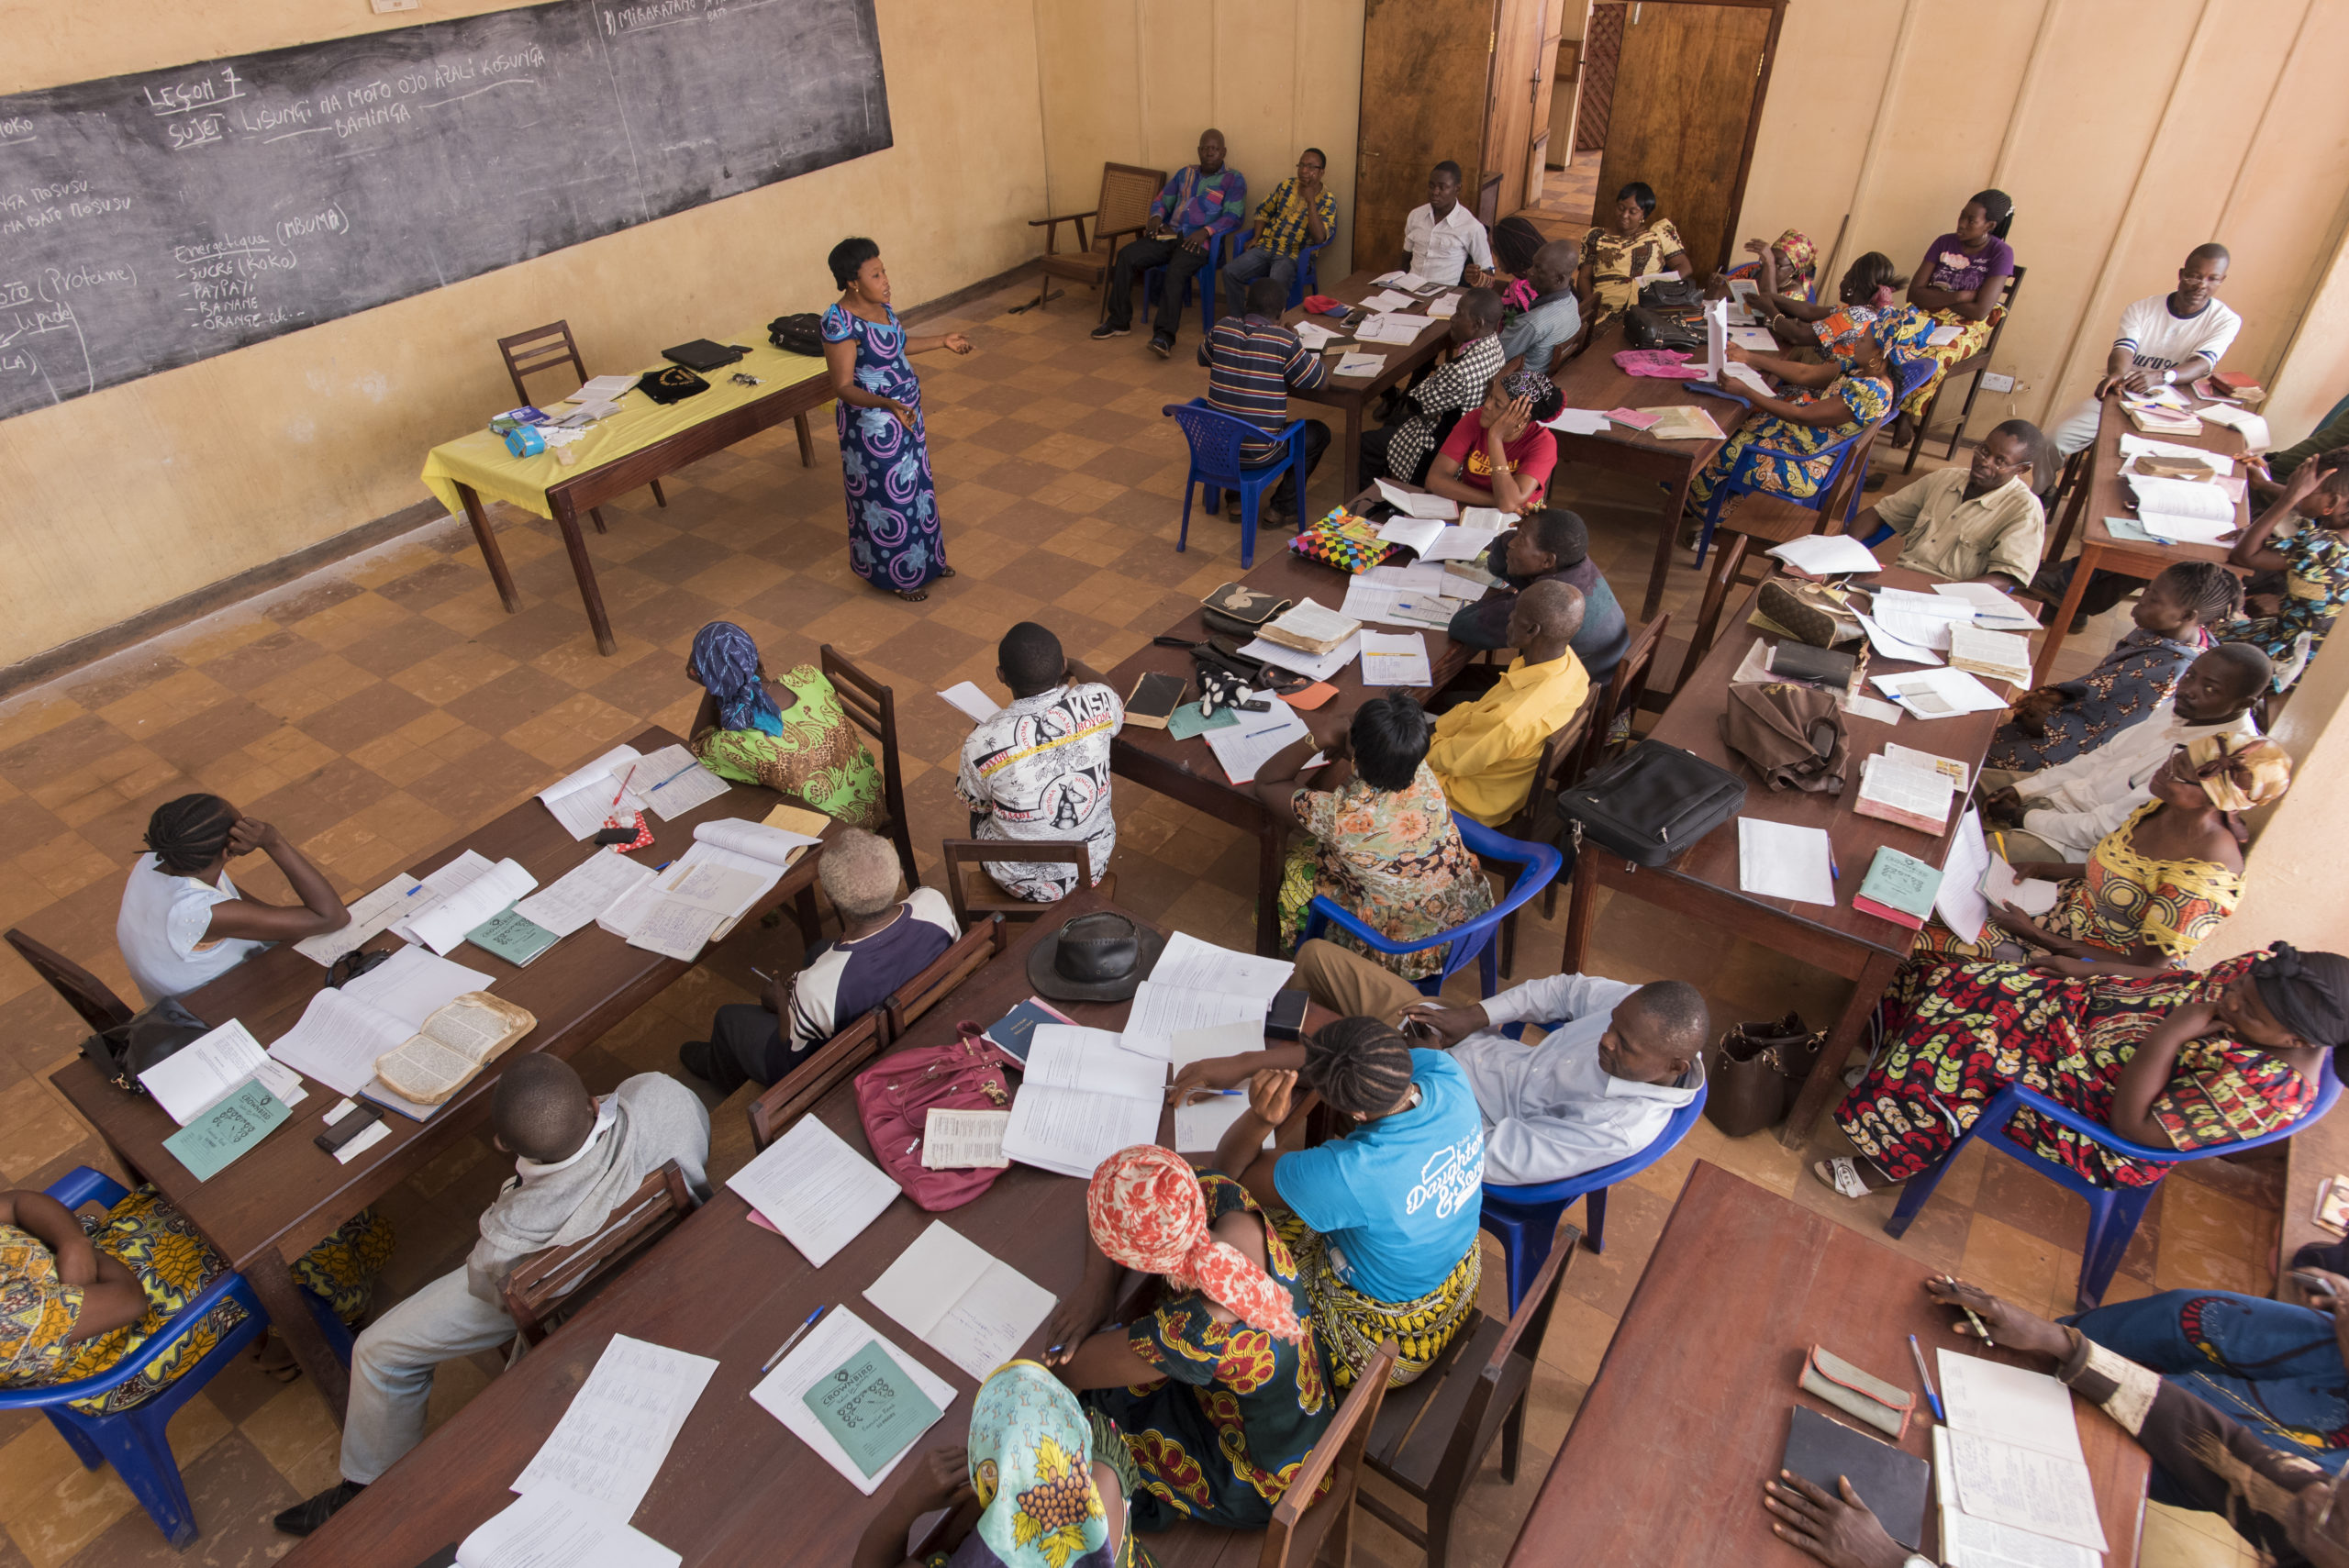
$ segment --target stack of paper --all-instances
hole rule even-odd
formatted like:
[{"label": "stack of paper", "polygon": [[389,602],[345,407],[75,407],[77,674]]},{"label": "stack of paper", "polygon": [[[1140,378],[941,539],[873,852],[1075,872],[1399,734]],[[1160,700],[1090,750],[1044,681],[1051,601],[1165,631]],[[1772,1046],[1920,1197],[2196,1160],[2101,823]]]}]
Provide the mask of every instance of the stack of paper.
[{"label": "stack of paper", "polygon": [[681,1555],[635,1529],[597,1500],[583,1496],[558,1484],[538,1485],[472,1531],[454,1551],[456,1568],[542,1568],[557,1562],[567,1568],[680,1568]]},{"label": "stack of paper", "polygon": [[1309,352],[1319,353],[1334,342],[1353,340],[1351,336],[1308,320],[1297,323],[1292,329]]},{"label": "stack of paper", "polygon": [[602,375],[586,380],[572,395],[571,402],[616,401],[637,385],[639,378],[634,375]]},{"label": "stack of paper", "polygon": [[1857,813],[1898,823],[1936,836],[1945,829],[1956,789],[1949,778],[1936,770],[1913,766],[1886,755],[1871,755],[1863,759],[1861,782],[1854,805]]},{"label": "stack of paper", "polygon": [[1363,682],[1365,686],[1426,687],[1432,684],[1431,670],[1423,632],[1397,635],[1365,631],[1361,634]]},{"label": "stack of paper", "polygon": [[2033,610],[1988,584],[1977,582],[1935,583],[1932,592],[1940,597],[1960,601],[1969,608],[1975,626],[1989,629],[2031,631],[2039,629],[2041,623]]},{"label": "stack of paper", "polygon": [[1086,1180],[1103,1161],[1125,1148],[1154,1141],[1166,1084],[1163,1061],[1121,1049],[1119,1035],[1102,1029],[1040,1024],[1032,1035],[1026,1067],[1005,1132],[1003,1150],[1011,1160]]},{"label": "stack of paper", "polygon": [[1375,377],[1383,373],[1386,362],[1385,355],[1361,352],[1345,352],[1331,372],[1333,375],[1348,377]]},{"label": "stack of paper", "polygon": [[[1944,1509],[1943,1547],[1956,1536],[1973,1536],[1969,1522],[1981,1521],[2099,1553],[2109,1549],[2079,1439],[2071,1392],[2054,1377],[1944,1350],[1937,1352],[1947,1426],[1935,1433],[1937,1459],[1952,1484],[1960,1529],[1953,1531]],[[2082,1568],[2092,1568],[2092,1559],[2077,1559],[2045,1540],[2032,1540],[2009,1557],[2038,1565],[2082,1562]]]},{"label": "stack of paper", "polygon": [[[1313,656],[1260,639],[1252,639],[1237,650],[1242,656],[1318,681],[1329,681],[1359,653],[1358,635],[1341,643],[1326,655]],[[1355,614],[1349,603],[1347,614]]]},{"label": "stack of paper", "polygon": [[1457,314],[1462,295],[1452,294],[1433,300],[1427,305],[1426,313],[1431,319],[1449,319]]},{"label": "stack of paper", "polygon": [[822,1267],[885,1209],[900,1193],[896,1183],[857,1151],[815,1115],[807,1115],[725,1183],[818,1268]]},{"label": "stack of paper", "polygon": [[1544,423],[1551,428],[1563,433],[1595,436],[1608,434],[1610,423],[1606,412],[1571,408],[1563,409],[1557,417]]},{"label": "stack of paper", "polygon": [[726,794],[732,785],[704,765],[682,744],[674,744],[644,758],[639,770],[635,788],[661,820],[668,821]]},{"label": "stack of paper", "polygon": [[1361,629],[1358,622],[1318,604],[1312,597],[1304,598],[1262,628],[1259,639],[1309,656],[1326,655],[1348,640]]},{"label": "stack of paper", "polygon": [[467,933],[493,918],[538,886],[536,877],[509,857],[494,864],[427,913],[409,916],[405,923],[414,940],[444,956],[465,940]]},{"label": "stack of paper", "polygon": [[1022,1344],[1044,1323],[1056,1303],[1055,1296],[943,1222],[936,1219],[863,1294],[867,1300],[896,1319],[978,1382],[1015,1356]]},{"label": "stack of paper", "polygon": [[1276,753],[1311,732],[1292,706],[1275,700],[1266,714],[1244,713],[1239,725],[1209,731],[1203,737],[1233,784],[1252,784],[1258,769]]},{"label": "stack of paper", "polygon": [[[1895,634],[1870,615],[1861,614],[1857,617],[1874,651],[1887,660],[1930,665],[1941,664],[1943,661],[1928,643],[1913,642]],[[1938,628],[1944,647],[1947,643],[1949,621],[1920,621],[1908,628],[1930,634]]]},{"label": "stack of paper", "polygon": [[510,1489],[525,1496],[548,1484],[595,1499],[623,1519],[633,1515],[662,1467],[678,1432],[719,1363],[716,1360],[618,1334],[608,1342],[557,1425]]},{"label": "stack of paper", "polygon": [[901,1433],[903,1446],[870,1473],[847,1451],[808,1406],[807,1396],[866,1347],[878,1347],[940,1413],[952,1405],[957,1396],[952,1385],[904,1352],[843,1305],[833,1307],[772,1373],[750,1391],[752,1397],[867,1496],[874,1495],[939,1418],[935,1414],[909,1434]]},{"label": "stack of paper", "polygon": [[[630,822],[644,807],[640,798],[625,786],[632,772],[642,772],[645,759],[634,747],[624,745],[615,748],[541,792],[538,796],[575,840],[584,839],[601,829],[610,816]],[[644,783],[659,774],[648,773]]]},{"label": "stack of paper", "polygon": [[[1482,527],[1471,524],[1444,528],[1431,543],[1419,551],[1421,562],[1470,561],[1482,562],[1492,543],[1506,529],[1500,526]],[[1469,508],[1472,513],[1485,511],[1480,508]]]},{"label": "stack of paper", "polygon": [[1975,608],[1970,601],[1952,596],[1881,587],[1873,593],[1873,619],[1887,634],[1911,646],[1945,653],[1950,644],[1950,625],[1956,621],[1972,621]]},{"label": "stack of paper", "polygon": [[1798,826],[1742,815],[1738,818],[1740,845],[1740,884],[1742,891],[1759,895],[1833,906],[1837,902],[1834,885],[1831,842],[1825,829]]},{"label": "stack of paper", "polygon": [[2246,449],[2258,452],[2268,448],[2272,439],[2269,426],[2263,417],[2228,403],[2219,403],[2197,410],[2203,420],[2233,428],[2241,434]]},{"label": "stack of paper", "polygon": [[1442,594],[1431,588],[1397,587],[1365,581],[1367,573],[1350,578],[1343,606],[1346,614],[1359,621],[1442,628],[1448,626],[1458,606]]},{"label": "stack of paper", "polygon": [[514,912],[562,939],[594,922],[625,896],[654,875],[652,869],[615,852],[601,850],[554,883],[514,905]]},{"label": "stack of paper", "polygon": [[1288,982],[1294,968],[1290,962],[1226,950],[1179,931],[1172,934],[1147,978],[1138,986],[1119,1043],[1122,1049],[1161,1062],[1168,1061],[1174,1034],[1230,1025],[1255,1027],[1258,1042],[1243,1049],[1254,1050],[1262,1043],[1262,1025],[1274,997]]},{"label": "stack of paper", "polygon": [[1847,534],[1811,534],[1774,546],[1765,553],[1812,576],[1875,573],[1881,569],[1878,560],[1855,538]]},{"label": "stack of paper", "polygon": [[1411,490],[1384,479],[1374,482],[1382,497],[1399,511],[1413,517],[1452,519],[1458,518],[1460,508],[1455,501],[1421,491]]}]

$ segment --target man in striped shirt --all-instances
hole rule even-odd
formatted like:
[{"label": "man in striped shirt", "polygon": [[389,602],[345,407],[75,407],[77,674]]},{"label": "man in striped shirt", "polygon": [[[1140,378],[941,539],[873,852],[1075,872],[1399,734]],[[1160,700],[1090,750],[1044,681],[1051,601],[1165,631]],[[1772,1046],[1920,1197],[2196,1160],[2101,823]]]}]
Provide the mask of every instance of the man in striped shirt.
[{"label": "man in striped shirt", "polygon": [[1259,276],[1272,276],[1286,289],[1293,289],[1300,253],[1308,245],[1320,245],[1330,239],[1337,218],[1335,198],[1325,187],[1326,157],[1319,148],[1307,148],[1300,157],[1294,177],[1281,181],[1256,208],[1257,226],[1252,244],[1220,270],[1219,279],[1233,315],[1244,311],[1247,285]]},{"label": "man in striped shirt", "polygon": [[[1219,320],[1199,352],[1199,361],[1210,370],[1208,403],[1218,410],[1250,422],[1275,439],[1288,426],[1287,391],[1318,389],[1326,382],[1327,369],[1321,357],[1307,350],[1294,330],[1280,323],[1286,286],[1271,276],[1255,278],[1248,286],[1245,316]],[[1297,511],[1298,476],[1293,468],[1270,495],[1264,512],[1268,521],[1293,521]],[[1308,478],[1331,438],[1327,425],[1315,419],[1304,421],[1305,476]],[[1252,468],[1278,460],[1284,450],[1277,439],[1244,440],[1242,462]],[[1238,523],[1241,512],[1235,506],[1230,518]]]}]

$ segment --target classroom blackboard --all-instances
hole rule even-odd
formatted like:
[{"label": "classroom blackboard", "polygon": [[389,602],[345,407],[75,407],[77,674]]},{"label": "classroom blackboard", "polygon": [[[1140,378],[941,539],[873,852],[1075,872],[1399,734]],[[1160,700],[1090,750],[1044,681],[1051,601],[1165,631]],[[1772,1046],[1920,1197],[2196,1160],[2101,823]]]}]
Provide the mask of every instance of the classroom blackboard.
[{"label": "classroom blackboard", "polygon": [[873,0],[561,0],[549,4],[0,98],[0,418],[279,336],[891,146],[890,122]]}]

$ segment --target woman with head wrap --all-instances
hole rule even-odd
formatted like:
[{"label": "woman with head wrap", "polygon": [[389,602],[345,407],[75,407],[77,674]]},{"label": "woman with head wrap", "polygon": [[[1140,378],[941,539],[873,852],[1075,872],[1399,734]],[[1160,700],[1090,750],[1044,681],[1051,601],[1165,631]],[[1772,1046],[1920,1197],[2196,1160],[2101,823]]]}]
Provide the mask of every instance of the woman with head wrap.
[{"label": "woman with head wrap", "polygon": [[[127,966],[148,1004],[193,991],[274,942],[300,940],[347,926],[350,915],[328,881],[274,826],[245,816],[217,795],[200,794],[175,798],[152,812],[145,837],[149,851],[130,871],[121,902],[116,936]],[[273,861],[302,902],[299,906],[275,906],[243,895],[225,873],[228,860],[258,850]]]},{"label": "woman with head wrap", "polygon": [[1787,296],[1808,303],[1816,300],[1819,257],[1813,243],[1801,231],[1787,229],[1773,243],[1752,238],[1744,243],[1743,250],[1757,259],[1725,269],[1715,276],[1717,284],[1725,285],[1729,279],[1753,278],[1763,296]]},{"label": "woman with head wrap", "polygon": [[2204,736],[2177,748],[2147,784],[2152,798],[2096,845],[2084,866],[2057,862],[2023,863],[2013,868],[2019,877],[2056,883],[2054,908],[2036,919],[2010,903],[1997,906],[1977,940],[1967,941],[1935,917],[1920,933],[1916,951],[1945,958],[2031,961],[2051,973],[2156,974],[2182,963],[2235,907],[2243,892],[2243,851],[2232,819],[2240,812],[2280,799],[2290,784],[2291,759],[2273,740],[2221,733]]},{"label": "woman with head wrap", "polygon": [[[982,1384],[973,1407],[967,1444],[933,1449],[911,1464],[880,1514],[867,1526],[853,1561],[854,1568],[1147,1568],[1152,1561],[1130,1529],[1129,1500],[1140,1487],[1140,1473],[1115,1425],[1097,1412],[1088,1413],[1050,1370],[1023,1359],[1003,1364]],[[957,1544],[913,1562],[904,1555],[908,1533],[922,1514],[974,1502],[979,1512]],[[964,1527],[959,1515],[947,1533]]]},{"label": "woman with head wrap", "polygon": [[[1083,1282],[1047,1320],[1045,1359],[1090,1410],[1112,1421],[1140,1473],[1130,1503],[1135,1529],[1155,1533],[1186,1518],[1238,1529],[1262,1529],[1336,1410],[1322,1350],[1304,1321],[1308,1307],[1297,1262],[1249,1192],[1231,1177],[1196,1169],[1170,1150],[1138,1144],[1101,1162],[1086,1193],[1090,1237]],[[1159,1276],[1164,1288],[1154,1309],[1130,1323],[1098,1329],[1112,1310],[1120,1267]]]},{"label": "woman with head wrap", "polygon": [[[1820,1162],[1813,1173],[1848,1196],[1915,1175],[1940,1161],[1998,1089],[2018,1082],[2107,1127],[2123,1141],[2154,1149],[2194,1150],[2240,1140],[2291,1125],[2316,1102],[2325,1058],[2349,1038],[2349,962],[2330,954],[2302,954],[2283,944],[2201,970],[2133,975],[2086,964],[2063,973],[2045,964],[1915,962],[1906,966],[1874,1014],[1875,1048],[1865,1074],[1840,1103],[1834,1118],[1862,1156]],[[2166,1168],[2114,1151],[2024,1111],[2003,1136],[2102,1186],[2148,1185]]]},{"label": "woman with head wrap", "polygon": [[886,822],[883,779],[857,728],[843,710],[836,689],[815,664],[798,665],[776,679],[766,674],[755,643],[742,627],[719,620],[705,626],[696,636],[685,673],[707,691],[694,723],[692,749],[720,777],[764,785],[853,826],[875,829]]},{"label": "woman with head wrap", "polygon": [[1427,491],[1467,506],[1490,506],[1520,514],[1542,503],[1557,462],[1556,438],[1542,421],[1556,417],[1564,406],[1564,395],[1547,374],[1527,369],[1493,380],[1479,408],[1460,417],[1431,461],[1424,481]]},{"label": "woman with head wrap", "polygon": [[1896,387],[1885,351],[1873,332],[1860,331],[1826,363],[1800,361],[1730,346],[1728,359],[1749,365],[1793,389],[1787,398],[1742,392],[1760,417],[1747,419],[1691,481],[1688,504],[1699,515],[1719,485],[1732,480],[1746,489],[1800,500],[1817,496],[1833,471],[1832,448],[1889,413]]},{"label": "woman with head wrap", "polygon": [[[1251,1106],[1226,1133],[1216,1159],[1260,1197],[1289,1210],[1275,1225],[1293,1252],[1339,1387],[1347,1387],[1386,1339],[1400,1348],[1389,1383],[1398,1386],[1419,1376],[1473,1314],[1481,1266],[1476,1237],[1485,1161],[1483,1122],[1467,1073],[1444,1051],[1414,1048],[1394,1028],[1369,1017],[1349,1017],[1326,1025],[1305,1042],[1194,1063],[1178,1073],[1174,1090],[1178,1103],[1199,1093],[1246,1085]],[[1311,1149],[1263,1152],[1264,1136],[1290,1117],[1294,1089],[1301,1083],[1352,1130]]]}]

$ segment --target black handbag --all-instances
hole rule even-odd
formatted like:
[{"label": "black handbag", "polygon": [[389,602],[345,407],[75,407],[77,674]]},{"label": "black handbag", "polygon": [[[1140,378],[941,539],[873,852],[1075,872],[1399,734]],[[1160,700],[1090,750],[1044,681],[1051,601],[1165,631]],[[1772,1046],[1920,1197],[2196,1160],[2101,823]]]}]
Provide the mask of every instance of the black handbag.
[{"label": "black handbag", "polygon": [[814,358],[824,358],[824,343],[821,335],[821,317],[813,312],[778,317],[769,324],[768,333],[771,345],[785,351]]},{"label": "black handbag", "polygon": [[166,998],[118,1025],[83,1040],[81,1050],[117,1087],[136,1095],[146,1094],[138,1076],[211,1031],[212,1027],[195,1016],[175,998]]},{"label": "black handbag", "polygon": [[1679,278],[1666,278],[1644,284],[1640,290],[1638,303],[1652,309],[1672,311],[1701,309],[1704,302],[1701,289],[1694,281]]},{"label": "black handbag", "polygon": [[672,365],[662,370],[645,373],[638,384],[638,389],[655,403],[663,406],[673,405],[708,390],[710,384],[696,373],[681,365]]},{"label": "black handbag", "polygon": [[1626,311],[1625,329],[1628,341],[1635,349],[1676,350],[1700,354],[1706,348],[1701,335],[1685,323],[1635,305]]},{"label": "black handbag", "polygon": [[1559,796],[1559,809],[1570,822],[1577,848],[1584,837],[1642,867],[1666,864],[1741,810],[1748,787],[1736,774],[1678,748],[1650,739]]}]

